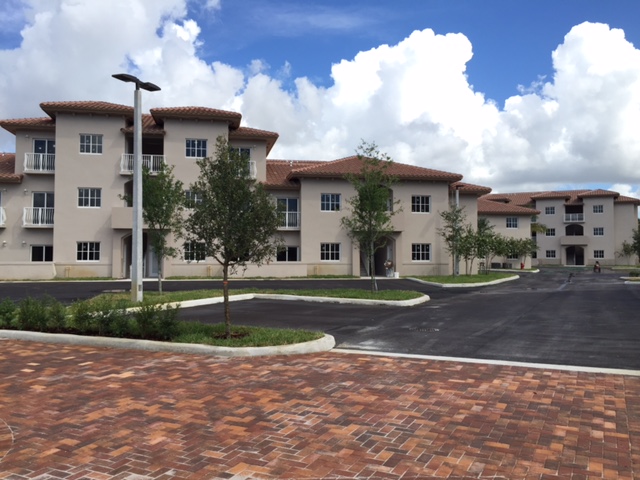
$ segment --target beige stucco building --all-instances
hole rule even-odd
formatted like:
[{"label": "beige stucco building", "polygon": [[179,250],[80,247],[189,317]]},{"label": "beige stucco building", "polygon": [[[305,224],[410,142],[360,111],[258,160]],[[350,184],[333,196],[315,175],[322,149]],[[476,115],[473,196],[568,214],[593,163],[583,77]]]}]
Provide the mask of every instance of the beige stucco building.
[{"label": "beige stucco building", "polygon": [[533,265],[569,265],[573,266],[592,265],[597,261],[602,265],[634,265],[637,261],[637,256],[623,257],[619,255],[624,241],[631,242],[634,228],[638,228],[638,211],[639,199],[621,195],[617,192],[604,190],[574,190],[568,191],[527,192],[485,195],[478,200],[479,215],[489,218],[496,231],[504,235],[525,238],[531,230],[532,215],[538,223],[545,226],[545,231],[535,235],[538,251],[533,261]]},{"label": "beige stucco building", "polygon": [[[0,155],[0,279],[33,279],[89,277],[127,278],[130,274],[132,210],[122,198],[132,190],[133,150],[133,107],[104,102],[49,102],[40,104],[47,117],[0,121],[2,127],[15,135],[15,153]],[[163,163],[174,165],[174,175],[188,187],[199,175],[196,159],[212,155],[217,136],[226,136],[231,146],[249,154],[251,174],[264,184],[284,210],[280,233],[286,245],[266,266],[252,266],[237,275],[260,276],[359,275],[366,271],[361,256],[340,224],[340,219],[349,213],[348,201],[355,193],[344,175],[359,172],[362,164],[356,156],[328,162],[271,160],[266,158],[278,137],[276,133],[240,126],[241,114],[201,107],[154,108],[143,116],[143,163],[153,171]],[[397,211],[393,218],[394,230],[385,247],[376,254],[376,274],[385,274],[384,262],[390,259],[399,275],[451,274],[451,261],[437,231],[442,226],[440,213],[456,200],[464,207],[468,222],[475,224],[478,213],[478,197],[489,193],[491,189],[461,182],[463,175],[397,163],[393,163],[389,172],[398,179],[391,193]],[[219,276],[222,270],[213,259],[200,257],[197,245],[177,243],[183,255],[164,262],[164,276]],[[157,276],[155,258],[144,234],[144,276]]]}]

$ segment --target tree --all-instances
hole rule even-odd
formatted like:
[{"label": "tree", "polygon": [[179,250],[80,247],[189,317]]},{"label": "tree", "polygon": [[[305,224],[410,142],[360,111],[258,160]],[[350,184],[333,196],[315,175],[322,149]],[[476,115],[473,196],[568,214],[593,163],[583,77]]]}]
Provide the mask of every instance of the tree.
[{"label": "tree", "polygon": [[632,240],[631,244],[634,252],[635,252],[636,256],[640,257],[640,219],[638,220],[639,224],[638,228],[634,229],[633,228]]},{"label": "tree", "polygon": [[266,191],[262,184],[251,178],[249,167],[249,159],[237,149],[230,149],[225,137],[219,136],[216,143],[215,157],[202,159],[197,161],[200,171],[199,179],[189,188],[202,199],[194,204],[190,215],[185,222],[185,240],[198,244],[204,256],[211,257],[222,266],[225,325],[226,338],[231,338],[231,322],[229,302],[229,274],[234,272],[240,267],[245,268],[249,262],[260,266],[275,254],[282,241],[276,236],[279,225],[279,216],[275,201]]},{"label": "tree", "polygon": [[637,255],[637,253],[635,249],[633,244],[625,240],[625,241],[622,242],[620,250],[616,252],[616,255],[620,258],[626,258],[628,262],[630,258]]},{"label": "tree", "polygon": [[359,248],[368,262],[371,279],[371,291],[377,291],[374,261],[375,252],[386,245],[386,238],[393,232],[392,217],[396,212],[392,207],[398,202],[393,202],[390,196],[390,189],[395,180],[386,172],[393,161],[388,155],[379,151],[375,143],[367,143],[363,141],[357,150],[358,157],[362,163],[362,168],[359,174],[347,175],[347,179],[355,189],[356,195],[347,201],[350,206],[351,214],[342,218],[341,223],[351,239]]},{"label": "tree", "polygon": [[450,205],[449,210],[439,213],[444,223],[443,227],[439,228],[438,232],[444,241],[446,250],[450,253],[452,260],[452,275],[456,276],[456,258],[460,255],[461,247],[461,240],[464,234],[466,215],[464,212],[464,207],[454,205]]},{"label": "tree", "polygon": [[475,239],[476,256],[479,258],[484,259],[485,263],[485,267],[484,271],[488,274],[490,266],[489,259],[489,255],[491,251],[492,244],[496,235],[494,231],[494,226],[490,223],[488,219],[484,217],[478,218]]},{"label": "tree", "polygon": [[[163,264],[165,258],[175,258],[178,254],[178,250],[169,244],[168,235],[172,233],[177,237],[181,236],[183,222],[184,198],[183,183],[175,179],[173,173],[173,168],[163,164],[157,174],[152,174],[148,168],[144,167],[142,180],[143,190],[143,209],[142,216],[148,232],[149,244],[156,256],[158,276],[158,290],[162,293]],[[130,202],[130,196],[126,195],[124,199]]]}]

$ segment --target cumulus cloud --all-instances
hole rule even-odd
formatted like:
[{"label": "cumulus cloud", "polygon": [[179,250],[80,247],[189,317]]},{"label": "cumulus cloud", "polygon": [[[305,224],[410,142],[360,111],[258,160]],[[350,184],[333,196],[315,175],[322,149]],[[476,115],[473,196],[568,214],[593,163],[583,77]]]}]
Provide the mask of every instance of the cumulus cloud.
[{"label": "cumulus cloud", "polygon": [[[131,104],[131,88],[110,78],[111,74],[126,70],[161,86],[163,91],[144,96],[144,109],[156,106],[200,105],[240,111],[247,126],[279,132],[280,136],[271,158],[329,160],[352,154],[362,138],[374,142],[397,161],[462,173],[467,181],[493,187],[497,191],[548,189],[596,184],[627,194],[638,195],[640,146],[640,51],[625,39],[624,32],[601,24],[584,23],[573,28],[553,53],[553,78],[536,78],[499,106],[474,89],[467,77],[466,66],[473,56],[472,44],[464,34],[437,34],[429,29],[413,32],[396,45],[382,45],[333,64],[331,71],[332,85],[318,86],[306,77],[290,78],[293,66],[287,62],[272,71],[266,59],[256,59],[246,66],[204,61],[201,26],[188,13],[187,0],[113,0],[109,3],[86,0],[25,0],[22,13],[12,4],[12,18],[24,18],[19,48],[0,50],[0,118],[16,118],[42,114],[37,105],[44,100],[102,100]],[[12,137],[5,133],[0,136],[0,150],[13,150]],[[221,1],[203,0],[206,9],[225,10]]]}]

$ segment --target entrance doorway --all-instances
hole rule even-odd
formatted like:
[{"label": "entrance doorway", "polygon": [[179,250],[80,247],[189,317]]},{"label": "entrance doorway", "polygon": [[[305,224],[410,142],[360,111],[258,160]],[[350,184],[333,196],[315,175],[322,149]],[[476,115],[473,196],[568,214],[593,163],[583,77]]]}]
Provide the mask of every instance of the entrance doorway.
[{"label": "entrance doorway", "polygon": [[[157,267],[157,258],[154,251],[148,244],[148,237],[147,233],[143,233],[143,277],[148,278],[157,278],[158,274]],[[132,252],[132,235],[129,234],[122,238],[122,271],[124,274],[124,278],[131,278]]]},{"label": "entrance doorway", "polygon": [[571,265],[575,266],[584,265],[584,248],[579,246],[571,246],[566,248],[566,265]]}]

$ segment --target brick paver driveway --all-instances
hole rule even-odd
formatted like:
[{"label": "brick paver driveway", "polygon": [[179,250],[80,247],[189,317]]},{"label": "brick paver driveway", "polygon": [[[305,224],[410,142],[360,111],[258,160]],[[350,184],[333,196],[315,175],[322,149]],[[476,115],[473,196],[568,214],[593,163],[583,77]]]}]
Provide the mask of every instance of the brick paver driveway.
[{"label": "brick paver driveway", "polygon": [[627,479],[640,478],[640,377],[373,356],[333,352],[306,356],[223,359],[203,356],[102,349],[0,340],[0,479],[123,479],[306,478],[355,479],[386,478]]}]

